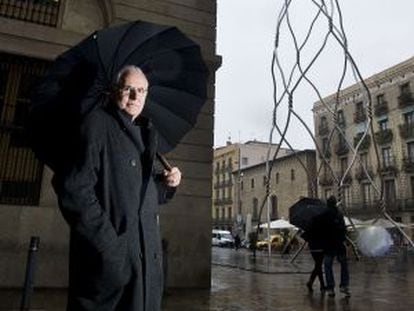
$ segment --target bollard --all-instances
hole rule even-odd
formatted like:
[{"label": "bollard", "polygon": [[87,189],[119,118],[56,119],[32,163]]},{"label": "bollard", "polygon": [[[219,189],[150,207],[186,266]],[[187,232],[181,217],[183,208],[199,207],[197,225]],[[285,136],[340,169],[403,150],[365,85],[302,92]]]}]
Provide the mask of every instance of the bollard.
[{"label": "bollard", "polygon": [[36,236],[32,236],[30,240],[30,244],[28,254],[26,266],[26,270],[25,279],[21,301],[20,311],[26,311],[30,310],[30,301],[31,295],[33,291],[34,280],[34,276],[36,265],[36,254],[39,248],[40,238]]}]

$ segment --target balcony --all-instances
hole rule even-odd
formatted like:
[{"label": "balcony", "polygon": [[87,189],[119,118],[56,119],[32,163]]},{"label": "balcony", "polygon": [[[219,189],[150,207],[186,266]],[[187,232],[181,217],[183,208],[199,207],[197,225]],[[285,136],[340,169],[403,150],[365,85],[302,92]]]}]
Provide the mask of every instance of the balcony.
[{"label": "balcony", "polygon": [[56,27],[58,22],[59,13],[61,1],[59,0],[24,0],[26,1],[18,0],[0,0],[0,16],[4,17],[47,26]]},{"label": "balcony", "polygon": [[386,129],[378,131],[375,134],[375,141],[379,144],[381,145],[391,143],[393,139],[393,133],[391,129]]},{"label": "balcony", "polygon": [[349,146],[348,148],[347,144],[343,143],[339,143],[335,145],[335,151],[336,155],[340,156],[345,155],[349,152]]},{"label": "balcony", "polygon": [[329,158],[331,157],[331,153],[330,149],[326,148],[327,149],[322,150],[320,154],[319,155],[320,158]]},{"label": "balcony", "polygon": [[404,108],[410,106],[414,104],[414,99],[411,92],[403,92],[405,93],[401,93],[398,97],[399,108]]},{"label": "balcony", "polygon": [[399,128],[400,136],[405,139],[414,138],[414,123],[405,123],[400,125],[399,124]]},{"label": "balcony", "polygon": [[414,157],[404,157],[403,160],[402,166],[402,170],[403,170],[407,173],[413,173],[414,171]]},{"label": "balcony", "polygon": [[223,203],[221,204],[225,204],[228,205],[233,204],[233,202],[232,198],[228,197],[229,198],[223,198],[221,202]]},{"label": "balcony", "polygon": [[378,167],[378,172],[382,174],[383,175],[396,176],[398,171],[395,161],[396,160],[392,157],[386,160],[382,159],[381,163],[381,167]]},{"label": "balcony", "polygon": [[[371,139],[370,135],[367,134],[361,144],[359,148],[361,149],[359,150],[365,150],[369,148],[370,147]],[[363,133],[358,133],[354,138],[354,146],[355,148],[361,139],[363,135]]]},{"label": "balcony", "polygon": [[361,123],[366,121],[367,120],[367,116],[365,111],[363,110],[359,110],[354,113],[354,123]]},{"label": "balcony", "polygon": [[387,114],[389,110],[388,107],[388,103],[386,101],[382,101],[382,102],[375,105],[374,108],[374,113],[376,117],[380,116],[385,115]]},{"label": "balcony", "polygon": [[360,182],[364,180],[368,179],[368,174],[372,179],[374,176],[373,171],[371,166],[367,166],[365,171],[364,167],[361,165],[356,169],[355,174],[355,178]]},{"label": "balcony", "polygon": [[[352,177],[350,173],[348,173],[345,177],[343,183],[346,184],[351,184],[352,182]],[[339,172],[337,172],[338,179],[340,180],[344,175],[345,171],[341,172],[340,170]]]},{"label": "balcony", "polygon": [[320,136],[324,136],[329,134],[329,128],[326,124],[324,125],[320,124],[322,125],[319,125],[319,127],[318,132]]},{"label": "balcony", "polygon": [[323,174],[323,175],[319,177],[319,185],[322,186],[332,186],[334,182],[334,178],[330,175],[326,174]]}]

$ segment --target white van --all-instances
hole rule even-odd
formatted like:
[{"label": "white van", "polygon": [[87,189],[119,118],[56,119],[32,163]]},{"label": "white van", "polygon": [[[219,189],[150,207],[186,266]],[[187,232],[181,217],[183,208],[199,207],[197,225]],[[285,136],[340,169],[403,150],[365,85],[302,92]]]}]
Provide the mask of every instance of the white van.
[{"label": "white van", "polygon": [[230,231],[225,230],[221,230],[213,229],[212,232],[212,245],[214,246],[227,247],[233,247],[234,245],[234,239],[230,232]]}]

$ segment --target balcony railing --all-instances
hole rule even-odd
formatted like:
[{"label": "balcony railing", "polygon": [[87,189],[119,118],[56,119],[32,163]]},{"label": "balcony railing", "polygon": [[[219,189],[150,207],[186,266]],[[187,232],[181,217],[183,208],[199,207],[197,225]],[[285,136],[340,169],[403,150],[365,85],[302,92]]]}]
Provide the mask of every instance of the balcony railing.
[{"label": "balcony railing", "polygon": [[414,103],[414,99],[411,92],[404,92],[399,95],[398,98],[399,107],[402,108],[413,105]]},{"label": "balcony railing", "polygon": [[318,131],[320,136],[323,136],[329,134],[329,127],[326,125],[320,125],[319,127],[319,131]]},{"label": "balcony railing", "polygon": [[387,144],[391,142],[392,142],[393,137],[393,133],[391,129],[385,129],[383,130],[377,131],[375,134],[375,139],[378,144]]},{"label": "balcony railing", "polygon": [[339,156],[341,156],[347,154],[349,151],[349,147],[344,143],[338,143],[337,145],[336,143],[335,149],[335,153]]},{"label": "balcony railing", "polygon": [[[362,142],[360,146],[360,150],[364,150],[369,148],[370,147],[371,139],[370,135],[367,134]],[[355,148],[361,139],[363,135],[363,133],[358,133],[354,138],[354,146]]]},{"label": "balcony railing", "polygon": [[403,159],[402,170],[403,170],[408,173],[413,173],[414,171],[414,157],[404,157]]},{"label": "balcony railing", "polygon": [[357,110],[354,114],[354,123],[361,123],[367,120],[366,112],[362,110],[358,111]]},{"label": "balcony railing", "polygon": [[388,103],[386,101],[382,101],[382,102],[375,105],[374,108],[374,113],[376,117],[381,116],[387,114],[389,110],[388,107]]},{"label": "balcony railing", "polygon": [[331,175],[327,174],[323,174],[323,175],[319,177],[319,185],[322,186],[332,186],[334,182],[334,178]]},{"label": "balcony railing", "polygon": [[400,125],[399,124],[399,128],[400,136],[405,139],[414,138],[414,123],[405,123]]},{"label": "balcony railing", "polygon": [[53,27],[57,26],[59,14],[60,5],[61,1],[59,0],[0,0],[0,16],[24,21]]},{"label": "balcony railing", "polygon": [[398,171],[394,157],[390,157],[385,160],[383,158],[381,161],[381,167],[378,168],[378,171],[383,174],[389,174],[393,176],[395,176],[396,175]]},{"label": "balcony railing", "polygon": [[[362,182],[361,181],[369,178],[368,177],[369,174],[370,178],[373,178],[373,171],[371,166],[367,166],[365,171],[364,167],[361,165],[356,169],[355,173],[355,177],[358,181]],[[368,173],[368,175],[366,174]]]}]

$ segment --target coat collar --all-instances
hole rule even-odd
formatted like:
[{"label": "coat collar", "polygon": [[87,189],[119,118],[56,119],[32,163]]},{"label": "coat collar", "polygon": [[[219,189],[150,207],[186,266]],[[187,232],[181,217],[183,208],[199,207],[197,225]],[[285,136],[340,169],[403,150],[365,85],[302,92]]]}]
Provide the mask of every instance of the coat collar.
[{"label": "coat collar", "polygon": [[121,127],[121,129],[127,133],[127,134],[139,151],[139,152],[145,154],[152,161],[154,159],[157,147],[157,136],[155,128],[150,120],[144,117],[140,117],[133,121],[131,117],[126,113],[113,106],[108,108],[109,112],[113,115]]}]

